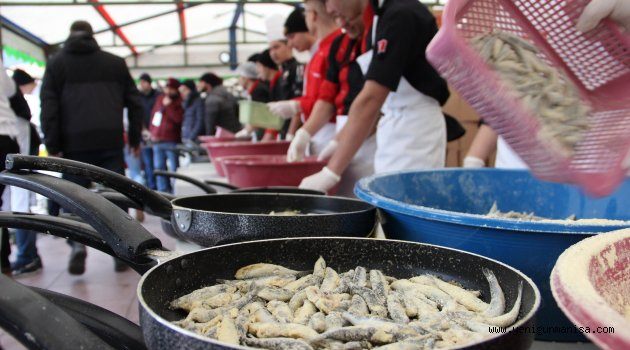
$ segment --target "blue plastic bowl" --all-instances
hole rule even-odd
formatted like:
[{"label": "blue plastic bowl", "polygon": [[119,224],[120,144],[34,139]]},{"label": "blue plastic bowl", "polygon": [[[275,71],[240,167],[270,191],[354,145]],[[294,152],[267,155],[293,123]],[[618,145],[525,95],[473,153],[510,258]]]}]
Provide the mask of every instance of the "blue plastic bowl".
[{"label": "blue plastic bowl", "polygon": [[537,325],[546,328],[536,331],[538,340],[569,341],[586,341],[556,305],[551,293],[549,281],[551,271],[560,254],[567,248],[581,240],[597,233],[630,227],[630,222],[584,225],[542,222],[528,222],[509,219],[492,219],[484,216],[496,200],[500,211],[534,212],[538,216],[554,219],[564,219],[573,214],[580,218],[592,218],[616,220],[630,220],[630,180],[626,180],[613,195],[602,198],[590,198],[574,186],[537,180],[528,171],[487,169],[472,170],[455,169],[384,174],[361,179],[354,190],[358,197],[382,209],[383,217],[383,228],[388,238],[426,243],[461,249],[501,261],[520,270],[531,278],[539,287],[542,297],[541,309],[537,317]]}]

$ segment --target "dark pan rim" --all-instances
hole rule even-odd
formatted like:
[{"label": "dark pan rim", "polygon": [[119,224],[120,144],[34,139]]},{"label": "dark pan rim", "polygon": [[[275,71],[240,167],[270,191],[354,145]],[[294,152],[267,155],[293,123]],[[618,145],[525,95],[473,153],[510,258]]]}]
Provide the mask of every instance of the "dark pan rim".
[{"label": "dark pan rim", "polygon": [[[228,193],[212,194],[178,197],[171,201],[173,211],[178,210],[186,210],[223,215],[248,216],[257,217],[269,217],[269,214],[226,212],[222,211],[210,210],[194,209],[178,204],[182,201],[193,200],[201,198],[216,197],[250,197],[254,198],[265,197],[289,197],[310,198],[320,200],[334,200],[334,201],[351,203],[358,206],[362,206],[365,208],[357,210],[328,213],[298,214],[286,217],[311,217],[334,216],[356,214],[367,213],[371,211],[376,211],[377,207],[362,200],[337,196],[325,196],[309,194],[281,193],[273,192],[274,193],[256,192],[237,192],[235,193]],[[285,217],[279,214],[277,217]]]},{"label": "dark pan rim", "polygon": [[[481,255],[457,249],[430,244],[398,240],[385,239],[387,240],[380,240],[384,242],[401,243],[411,245],[432,247],[454,252],[466,254],[490,261],[506,268],[514,272],[529,284],[533,288],[535,297],[533,306],[529,312],[520,320],[511,326],[511,330],[506,333],[498,333],[495,335],[474,343],[470,343],[462,347],[447,349],[459,349],[466,348],[482,344],[485,342],[505,336],[518,328],[531,321],[540,307],[541,299],[540,291],[535,283],[526,275],[519,270],[504,263]],[[156,321],[175,332],[212,344],[237,349],[252,349],[240,345],[236,346],[199,335],[191,331],[176,326],[156,313],[148,306],[143,297],[142,292],[142,287],[147,277],[163,264],[158,264],[146,272],[141,278],[138,283],[136,291],[138,300],[143,310],[147,313]],[[204,254],[204,252],[231,246],[256,244],[260,242],[264,242],[283,241],[332,239],[337,240],[363,240],[378,241],[377,239],[369,238],[335,237],[306,237],[304,238],[283,238],[241,242],[206,248],[198,251],[188,253],[173,259],[177,259],[194,254]]]}]

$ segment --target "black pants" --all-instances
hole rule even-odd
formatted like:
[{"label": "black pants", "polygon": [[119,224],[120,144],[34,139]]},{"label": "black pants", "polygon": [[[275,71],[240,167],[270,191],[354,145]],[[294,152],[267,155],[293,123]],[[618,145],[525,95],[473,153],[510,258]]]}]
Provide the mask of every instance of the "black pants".
[{"label": "black pants", "polygon": [[[64,153],[64,158],[89,164],[103,168],[120,174],[125,176],[123,149],[117,150],[108,150],[79,152],[68,152]],[[87,188],[91,185],[91,181],[85,177],[63,174],[62,177],[67,180],[75,183]],[[72,247],[75,243],[73,241],[67,241]],[[49,210],[51,209],[49,205]]]},{"label": "black pants", "polygon": [[[9,257],[11,253],[8,230],[6,228],[2,228],[0,232],[0,266],[3,272],[9,270],[10,272],[10,266]],[[0,170],[5,170],[5,159],[7,154],[14,153],[19,153],[19,147],[16,141],[11,137],[4,135],[0,135]],[[0,206],[2,206],[2,195],[6,186],[0,184]]]}]

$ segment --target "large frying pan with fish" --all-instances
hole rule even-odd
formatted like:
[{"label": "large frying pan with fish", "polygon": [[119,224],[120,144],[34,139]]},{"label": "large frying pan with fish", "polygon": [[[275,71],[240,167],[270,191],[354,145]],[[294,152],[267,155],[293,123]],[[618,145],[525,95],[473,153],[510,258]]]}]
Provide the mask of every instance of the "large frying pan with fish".
[{"label": "large frying pan with fish", "polygon": [[[526,330],[534,325],[534,316],[540,305],[540,294],[531,280],[520,272],[500,262],[458,250],[411,242],[357,238],[320,237],[276,239],[237,243],[208,248],[187,254],[166,251],[161,247],[161,243],[138,223],[117,207],[102,197],[75,184],[56,178],[40,174],[15,174],[3,172],[0,176],[0,183],[25,188],[50,198],[80,217],[101,235],[90,241],[105,241],[117,257],[127,261],[132,268],[143,274],[137,289],[140,308],[140,321],[147,347],[153,349],[244,349],[242,347],[212,340],[176,326],[171,322],[182,319],[185,315],[168,307],[170,302],[197,289],[216,284],[218,279],[233,279],[236,270],[246,265],[263,262],[277,264],[299,271],[309,270],[321,255],[330,266],[342,272],[357,266],[381,270],[387,275],[402,278],[429,273],[457,282],[468,289],[481,291],[483,299],[488,303],[490,291],[482,270],[486,268],[494,272],[503,290],[506,305],[514,305],[522,285],[522,303],[514,327],[468,347],[478,349],[528,349],[533,340],[533,333]],[[78,231],[88,234],[83,225]]]},{"label": "large frying pan with fish", "polygon": [[[205,247],[242,241],[275,238],[321,236],[369,237],[375,229],[377,221],[376,207],[360,200],[338,197],[277,193],[241,193],[213,194],[175,198],[171,201],[164,196],[141,185],[119,174],[87,164],[60,158],[40,157],[11,154],[6,157],[7,170],[45,170],[84,177],[113,189],[129,198],[148,213],[170,221],[174,232],[177,236]],[[283,212],[299,210],[298,215],[288,216],[268,215],[272,212]]]}]

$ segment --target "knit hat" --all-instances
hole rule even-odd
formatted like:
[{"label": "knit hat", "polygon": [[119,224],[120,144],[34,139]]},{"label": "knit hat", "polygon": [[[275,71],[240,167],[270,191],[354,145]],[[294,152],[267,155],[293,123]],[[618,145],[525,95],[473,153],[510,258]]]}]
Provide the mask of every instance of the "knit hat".
[{"label": "knit hat", "polygon": [[268,42],[287,40],[284,34],[283,22],[284,24],[285,18],[279,14],[275,14],[267,18],[266,22],[267,36]]},{"label": "knit hat", "polygon": [[147,73],[142,73],[139,78],[139,80],[145,81],[149,83],[152,83],[152,79],[150,75]]},{"label": "knit hat", "polygon": [[285,36],[290,34],[302,32],[308,32],[308,30],[305,19],[304,8],[297,8],[292,12],[290,13],[286,20],[284,24],[284,32]]},{"label": "knit hat", "polygon": [[16,69],[13,74],[13,78],[15,82],[18,86],[21,86],[29,84],[34,82],[35,81],[29,74],[24,71],[20,69]]},{"label": "knit hat", "polygon": [[278,66],[277,65],[271,58],[269,50],[267,49],[260,54],[259,59],[257,62],[268,68],[276,70],[278,70]]},{"label": "knit hat", "polygon": [[168,78],[166,86],[169,88],[178,89],[181,84],[177,79],[173,78]]},{"label": "knit hat", "polygon": [[247,61],[249,62],[253,62],[254,63],[258,62],[260,57],[260,53],[256,53],[248,57]]},{"label": "knit hat", "polygon": [[181,84],[187,87],[189,89],[194,92],[196,91],[196,86],[193,80],[187,79]]},{"label": "knit hat", "polygon": [[200,80],[205,82],[212,86],[213,88],[219,85],[222,85],[223,81],[223,79],[222,79],[215,74],[213,73],[206,73],[201,76]]},{"label": "knit hat", "polygon": [[237,70],[238,74],[243,77],[250,79],[256,79],[257,77],[257,72],[255,63],[251,62],[246,62],[241,64],[240,64]]}]

